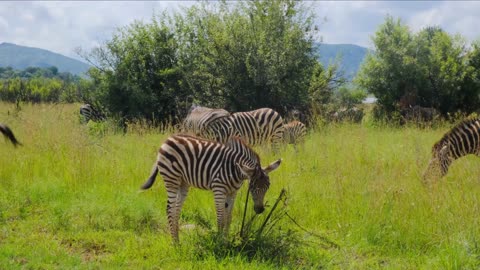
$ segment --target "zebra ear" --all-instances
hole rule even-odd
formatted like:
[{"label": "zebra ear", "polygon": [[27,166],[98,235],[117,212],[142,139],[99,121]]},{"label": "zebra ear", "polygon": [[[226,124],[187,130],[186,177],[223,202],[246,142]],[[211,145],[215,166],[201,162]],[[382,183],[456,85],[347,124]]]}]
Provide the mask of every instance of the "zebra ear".
[{"label": "zebra ear", "polygon": [[278,168],[281,163],[282,159],[280,159],[272,163],[268,166],[263,169],[267,174],[274,170]]},{"label": "zebra ear", "polygon": [[251,177],[254,173],[255,172],[255,168],[248,165],[244,164],[237,163],[237,165],[243,174],[249,176],[247,177]]}]

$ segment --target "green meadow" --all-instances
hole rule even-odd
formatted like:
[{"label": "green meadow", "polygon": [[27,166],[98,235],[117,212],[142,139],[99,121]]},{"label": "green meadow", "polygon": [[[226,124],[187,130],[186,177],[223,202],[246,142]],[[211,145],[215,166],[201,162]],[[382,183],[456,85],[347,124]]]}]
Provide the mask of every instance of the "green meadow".
[{"label": "green meadow", "polygon": [[[288,216],[279,217],[269,237],[255,248],[235,249],[219,243],[227,240],[216,237],[215,211],[212,192],[191,189],[181,214],[180,245],[174,245],[168,231],[165,211],[166,193],[160,176],[150,190],[139,192],[139,188],[149,175],[159,146],[170,133],[146,127],[140,123],[130,125],[127,134],[117,132],[108,124],[80,124],[77,105],[22,105],[20,111],[12,104],[0,103],[0,121],[9,125],[23,146],[15,148],[4,139],[0,140],[0,269],[279,269],[480,269],[480,159],[470,156],[454,162],[445,178],[426,187],[420,180],[430,158],[432,145],[451,127],[447,124],[425,129],[410,127],[399,128],[373,125],[366,121],[362,124],[319,125],[309,133],[304,144],[296,151],[289,145],[276,154],[265,148],[257,148],[264,166],[280,157],[284,159],[279,169],[271,173],[271,187],[266,196],[270,209],[283,188],[288,192],[280,207]],[[241,226],[247,185],[238,194],[234,210],[230,238],[234,238]],[[254,215],[252,201],[247,210],[247,219]],[[256,218],[261,221],[269,211],[268,207],[264,214]]]}]

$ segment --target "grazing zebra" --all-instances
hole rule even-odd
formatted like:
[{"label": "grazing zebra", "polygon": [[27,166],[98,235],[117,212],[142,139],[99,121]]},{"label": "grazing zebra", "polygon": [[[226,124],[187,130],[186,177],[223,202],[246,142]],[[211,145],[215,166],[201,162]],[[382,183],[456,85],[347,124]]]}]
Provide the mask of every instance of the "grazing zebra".
[{"label": "grazing zebra", "polygon": [[205,138],[206,138],[224,143],[231,137],[236,136],[241,137],[244,141],[250,145],[259,145],[265,143],[271,143],[275,146],[281,142],[283,137],[283,120],[279,113],[269,108],[264,108],[246,112],[240,112],[234,113],[227,117],[218,118],[218,119],[207,126]]},{"label": "grazing zebra", "polygon": [[469,154],[474,154],[478,156],[480,155],[480,119],[468,119],[460,123],[454,127],[448,132],[436,143],[432,146],[432,157],[423,176],[425,181],[431,176],[438,176],[442,177],[446,174],[451,163],[455,160]]},{"label": "grazing zebra", "polygon": [[88,123],[90,120],[94,122],[100,122],[106,120],[106,118],[104,114],[100,111],[94,108],[92,105],[88,104],[83,104],[80,108],[80,114],[82,117],[84,123]]},{"label": "grazing zebra", "polygon": [[306,129],[305,125],[301,122],[295,120],[283,125],[284,129],[283,134],[283,141],[288,144],[293,144],[295,145],[303,140],[306,135]]},{"label": "grazing zebra", "polygon": [[167,215],[171,234],[175,241],[178,241],[178,223],[180,212],[190,186],[213,191],[217,216],[218,230],[227,234],[231,220],[231,215],[236,195],[246,178],[250,179],[249,190],[253,198],[255,213],[262,213],[264,209],[264,196],[270,185],[268,173],[276,169],[281,164],[281,158],[262,169],[260,165],[260,157],[240,139],[236,137],[231,138],[224,144],[188,135],[173,135],[164,142],[159,150],[157,160],[150,176],[141,189],[149,189],[155,181],[158,172],[162,175],[167,192]]},{"label": "grazing zebra", "polygon": [[0,123],[0,132],[7,138],[8,138],[15,147],[18,145],[22,145],[16,138],[11,130],[7,125]]},{"label": "grazing zebra", "polygon": [[197,136],[206,137],[205,131],[206,127],[211,123],[216,120],[223,117],[229,116],[230,114],[229,112],[223,109],[213,109],[206,107],[196,106],[192,106],[191,110],[185,119],[183,123],[183,132],[193,134]]}]

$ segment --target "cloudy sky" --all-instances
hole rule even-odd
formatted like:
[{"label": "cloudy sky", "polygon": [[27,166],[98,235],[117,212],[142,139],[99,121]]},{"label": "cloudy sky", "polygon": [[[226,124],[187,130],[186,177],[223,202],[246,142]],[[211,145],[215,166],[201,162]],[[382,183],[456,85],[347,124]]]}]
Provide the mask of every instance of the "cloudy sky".
[{"label": "cloudy sky", "polygon": [[[75,58],[79,58],[73,50],[77,47],[88,50],[110,37],[115,28],[127,25],[135,20],[149,21],[153,14],[164,10],[173,11],[180,11],[182,6],[187,7],[196,3],[189,1],[156,1],[136,2],[120,1],[116,2],[110,1],[101,2],[87,1],[58,2],[54,1],[14,1],[8,2],[0,1],[0,43],[8,42],[26,46],[37,47],[60,53]],[[480,2],[472,1],[428,1],[423,2],[413,1],[306,1],[307,5],[311,6],[317,15],[323,41],[331,44],[348,43],[368,47],[373,47],[370,38],[387,14],[401,18],[411,29],[415,31],[429,25],[437,25],[451,33],[459,33],[470,41],[480,38]]]}]

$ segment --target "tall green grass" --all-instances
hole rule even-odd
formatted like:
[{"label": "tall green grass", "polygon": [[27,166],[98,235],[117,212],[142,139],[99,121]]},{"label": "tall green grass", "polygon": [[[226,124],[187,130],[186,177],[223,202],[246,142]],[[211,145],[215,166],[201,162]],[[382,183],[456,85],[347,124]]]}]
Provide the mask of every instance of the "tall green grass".
[{"label": "tall green grass", "polygon": [[[116,133],[111,125],[81,125],[78,119],[78,105],[23,105],[19,111],[12,104],[0,103],[0,121],[9,125],[24,146],[16,148],[0,138],[0,269],[112,269],[185,269],[194,268],[233,269],[256,268],[260,269],[285,268],[370,269],[474,269],[480,267],[480,159],[469,156],[455,162],[445,178],[429,187],[422,185],[421,176],[429,160],[431,147],[450,126],[442,125],[434,129],[400,128],[349,124],[321,126],[310,132],[305,143],[297,152],[289,145],[277,155],[263,148],[257,148],[264,165],[282,156],[284,162],[271,176],[272,185],[265,199],[272,205],[283,187],[287,190],[286,212],[306,230],[338,244],[338,247],[330,246],[317,237],[301,229],[287,218],[281,219],[279,234],[291,231],[302,244],[289,246],[288,253],[274,253],[275,247],[266,246],[253,257],[232,249],[220,254],[218,242],[213,233],[216,229],[213,196],[210,192],[191,189],[181,214],[180,245],[174,247],[168,232],[165,211],[166,195],[162,181],[158,181],[150,191],[139,193],[139,188],[150,172],[158,148],[171,130],[163,134],[140,123],[130,124],[128,134]],[[240,230],[246,191],[245,184],[237,197],[233,215],[232,236]],[[284,258],[272,258],[278,254]]]}]

